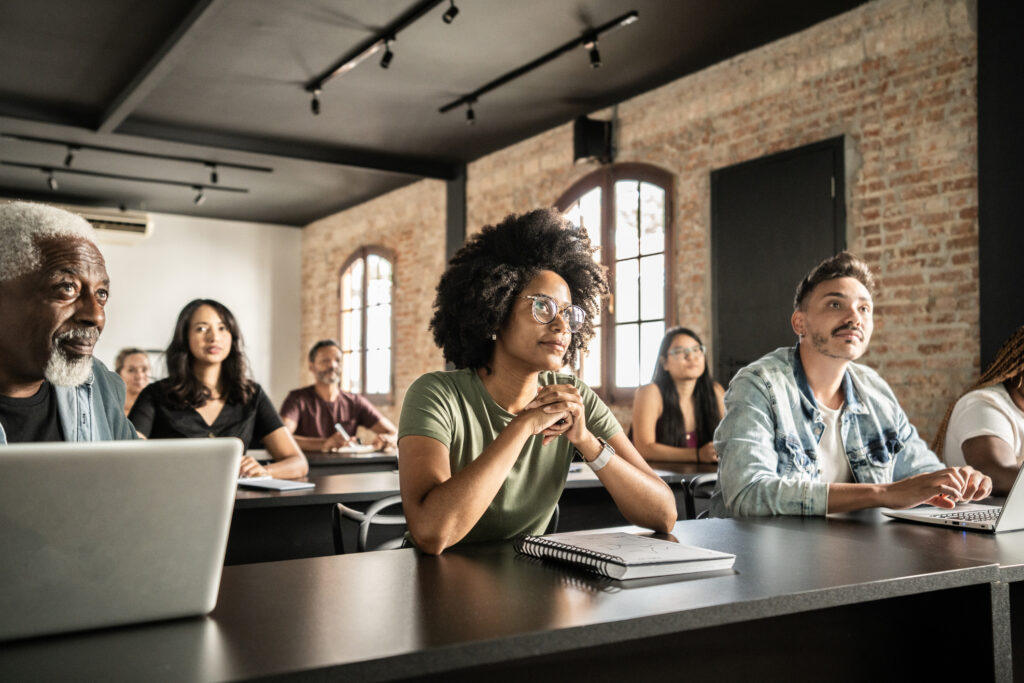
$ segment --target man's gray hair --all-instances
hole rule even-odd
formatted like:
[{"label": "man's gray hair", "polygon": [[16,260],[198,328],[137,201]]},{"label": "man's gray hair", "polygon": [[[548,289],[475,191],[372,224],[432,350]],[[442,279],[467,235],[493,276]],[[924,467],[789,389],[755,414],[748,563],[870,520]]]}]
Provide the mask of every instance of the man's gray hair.
[{"label": "man's gray hair", "polygon": [[0,202],[0,282],[16,278],[39,267],[41,263],[41,255],[38,240],[53,237],[64,237],[84,239],[95,244],[95,231],[84,218],[64,210],[42,204],[18,201]]}]

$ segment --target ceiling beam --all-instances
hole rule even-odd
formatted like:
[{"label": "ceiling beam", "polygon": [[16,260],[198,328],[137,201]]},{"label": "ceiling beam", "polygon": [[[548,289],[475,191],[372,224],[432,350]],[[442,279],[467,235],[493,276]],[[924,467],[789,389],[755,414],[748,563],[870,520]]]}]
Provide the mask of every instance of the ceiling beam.
[{"label": "ceiling beam", "polygon": [[449,160],[388,154],[357,149],[335,148],[276,139],[260,138],[217,132],[211,132],[136,120],[126,120],[119,129],[117,133],[148,138],[296,160],[311,161],[391,173],[397,173],[435,179],[452,180],[458,175],[459,164]]},{"label": "ceiling beam", "polygon": [[118,94],[100,117],[94,128],[96,132],[106,134],[115,132],[143,100],[147,97],[174,66],[187,49],[190,36],[194,36],[195,29],[215,14],[217,7],[226,4],[226,0],[198,0],[185,18],[169,35],[148,61],[135,75],[125,88]]}]

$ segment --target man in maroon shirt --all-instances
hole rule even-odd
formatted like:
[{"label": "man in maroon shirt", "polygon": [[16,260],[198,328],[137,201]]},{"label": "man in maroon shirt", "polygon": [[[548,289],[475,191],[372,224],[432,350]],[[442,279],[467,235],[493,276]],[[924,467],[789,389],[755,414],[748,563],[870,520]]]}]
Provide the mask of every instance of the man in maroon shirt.
[{"label": "man in maroon shirt", "polygon": [[[316,342],[309,352],[310,369],[316,380],[313,385],[291,391],[283,402],[280,412],[283,423],[293,434],[298,445],[305,451],[332,451],[357,443],[355,438],[357,427],[362,426],[376,433],[373,444],[379,451],[395,445],[397,428],[364,397],[340,390],[342,353],[337,342],[329,339]],[[337,424],[341,425],[349,439],[335,428]]]}]

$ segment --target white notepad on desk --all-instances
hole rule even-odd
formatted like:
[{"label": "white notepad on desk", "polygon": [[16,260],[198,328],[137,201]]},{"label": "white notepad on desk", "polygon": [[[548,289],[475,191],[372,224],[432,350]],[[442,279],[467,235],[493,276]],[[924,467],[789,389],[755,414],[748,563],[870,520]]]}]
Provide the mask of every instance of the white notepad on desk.
[{"label": "white notepad on desk", "polygon": [[378,451],[372,444],[359,444],[357,445],[353,445],[341,447],[332,451],[339,454],[360,455],[370,454]]},{"label": "white notepad on desk", "polygon": [[525,537],[515,546],[518,552],[528,555],[571,563],[582,568],[615,579],[629,579],[718,570],[732,568],[736,555],[649,537],[619,532],[602,533],[564,533]]},{"label": "white notepad on desk", "polygon": [[286,491],[315,488],[315,484],[311,482],[303,482],[271,478],[272,477],[239,477],[237,485],[252,488]]}]

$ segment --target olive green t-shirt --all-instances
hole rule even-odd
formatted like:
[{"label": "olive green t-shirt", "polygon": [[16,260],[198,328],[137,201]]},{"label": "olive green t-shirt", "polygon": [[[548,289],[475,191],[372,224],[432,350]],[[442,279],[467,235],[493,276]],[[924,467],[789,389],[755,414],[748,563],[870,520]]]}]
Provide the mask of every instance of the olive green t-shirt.
[{"label": "olive green t-shirt", "polygon": [[[454,371],[429,373],[418,378],[410,387],[405,397],[401,412],[398,439],[411,434],[435,439],[449,448],[451,472],[458,472],[472,462],[503,430],[515,416],[498,405],[489,394],[475,370],[464,369]],[[560,436],[544,447],[540,434],[527,440],[519,457],[497,494],[481,518],[462,542],[474,542],[510,539],[526,534],[540,534],[544,532],[565,484],[574,450],[568,439]],[[608,440],[622,430],[611,411],[589,387],[573,375],[542,371],[538,379],[539,385],[572,384],[579,390],[585,410],[587,428],[597,436]]]}]

